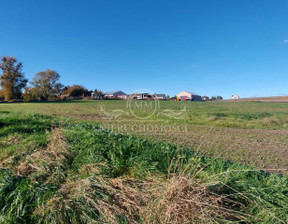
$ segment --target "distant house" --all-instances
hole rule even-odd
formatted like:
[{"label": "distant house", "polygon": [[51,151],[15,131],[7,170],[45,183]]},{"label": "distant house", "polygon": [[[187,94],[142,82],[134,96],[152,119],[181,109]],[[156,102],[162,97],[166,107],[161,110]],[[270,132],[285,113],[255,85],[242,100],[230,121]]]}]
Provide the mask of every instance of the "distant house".
[{"label": "distant house", "polygon": [[132,93],[129,97],[130,99],[145,100],[152,99],[153,97],[153,95],[149,93]]},{"label": "distant house", "polygon": [[98,93],[92,92],[91,94],[91,98],[94,99],[104,99],[104,94],[100,92]]},{"label": "distant house", "polygon": [[239,95],[235,94],[230,97],[233,99],[239,99],[240,98]]},{"label": "distant house", "polygon": [[160,100],[166,100],[167,98],[165,94],[155,94],[154,97],[155,99]]},{"label": "distant house", "polygon": [[209,97],[207,96],[202,96],[202,100],[205,101],[209,101]]},{"label": "distant house", "polygon": [[154,93],[156,94],[146,93],[132,93],[129,97],[130,99],[145,100],[150,100],[154,99],[161,100],[166,100],[167,98],[165,94],[158,94]]},{"label": "distant house", "polygon": [[202,97],[199,95],[195,93],[187,91],[184,91],[180,92],[180,93],[176,95],[177,99],[177,100],[184,101],[202,101]]},{"label": "distant house", "polygon": [[104,97],[104,98],[109,99],[127,99],[127,94],[122,91],[113,91],[111,92],[107,92],[103,93]]}]

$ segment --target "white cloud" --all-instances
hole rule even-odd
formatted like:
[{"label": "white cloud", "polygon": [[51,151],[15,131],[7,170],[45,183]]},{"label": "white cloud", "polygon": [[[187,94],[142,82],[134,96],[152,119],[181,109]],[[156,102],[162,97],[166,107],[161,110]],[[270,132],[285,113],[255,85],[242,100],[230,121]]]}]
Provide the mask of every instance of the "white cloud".
[{"label": "white cloud", "polygon": [[287,39],[283,41],[286,43],[288,43],[288,39]]}]

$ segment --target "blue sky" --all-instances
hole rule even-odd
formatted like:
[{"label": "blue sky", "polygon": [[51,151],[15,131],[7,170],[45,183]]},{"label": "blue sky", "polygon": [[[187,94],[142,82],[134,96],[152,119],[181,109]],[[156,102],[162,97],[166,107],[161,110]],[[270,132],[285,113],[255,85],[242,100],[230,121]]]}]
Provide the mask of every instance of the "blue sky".
[{"label": "blue sky", "polygon": [[183,90],[193,91],[203,95],[221,95],[228,99],[234,92],[242,97],[288,95],[288,0],[178,0],[90,0],[75,1],[37,0],[2,1],[0,19],[0,55],[14,56],[24,63],[25,76],[30,79],[37,72],[50,68],[60,73],[62,84],[80,84],[90,89],[98,88],[104,91],[119,90],[129,93],[139,89],[149,89],[155,92],[174,95]]}]

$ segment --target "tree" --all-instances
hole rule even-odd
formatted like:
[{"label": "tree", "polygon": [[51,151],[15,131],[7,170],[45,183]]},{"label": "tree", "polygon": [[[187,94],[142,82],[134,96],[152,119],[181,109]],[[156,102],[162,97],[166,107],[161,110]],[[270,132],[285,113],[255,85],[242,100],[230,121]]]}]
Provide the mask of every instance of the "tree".
[{"label": "tree", "polygon": [[89,91],[84,87],[79,85],[74,85],[72,86],[68,86],[64,87],[64,88],[61,94],[64,95],[68,95],[74,97],[78,97],[85,96],[89,95]]},{"label": "tree", "polygon": [[5,98],[4,95],[3,90],[0,90],[0,100],[3,100]]},{"label": "tree", "polygon": [[220,96],[215,97],[217,96],[212,96],[211,99],[211,101],[222,100],[224,99],[222,98],[224,97]]},{"label": "tree", "polygon": [[37,91],[38,92],[36,87],[31,88],[27,87],[26,87],[23,95],[23,99],[26,101],[39,101],[41,100],[40,96],[37,95]]},{"label": "tree", "polygon": [[96,99],[101,99],[99,98],[103,97],[103,92],[101,90],[97,89],[94,90],[94,95]]},{"label": "tree", "polygon": [[202,100],[205,101],[209,101],[211,99],[207,96],[202,96]]},{"label": "tree", "polygon": [[213,96],[211,97],[211,101],[213,101],[217,100],[217,97]]},{"label": "tree", "polygon": [[24,74],[22,72],[22,66],[23,68],[22,62],[19,62],[16,58],[12,57],[5,56],[1,58],[0,68],[1,68],[3,72],[0,78],[1,85],[4,98],[7,101],[14,99],[18,99],[21,98],[22,93],[21,91],[26,85],[28,81],[28,80],[24,78]]},{"label": "tree", "polygon": [[41,71],[35,74],[34,78],[33,79],[30,83],[35,89],[35,93],[36,97],[37,98],[41,100],[51,100],[56,98],[60,94],[63,87],[63,85],[62,84],[58,82],[60,77],[60,75],[55,71],[47,69],[46,71]]}]

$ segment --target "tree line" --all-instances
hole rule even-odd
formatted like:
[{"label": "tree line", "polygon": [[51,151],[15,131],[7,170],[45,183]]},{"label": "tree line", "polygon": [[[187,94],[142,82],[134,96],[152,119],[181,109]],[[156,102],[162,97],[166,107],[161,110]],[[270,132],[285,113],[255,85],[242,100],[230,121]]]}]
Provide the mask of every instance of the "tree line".
[{"label": "tree line", "polygon": [[[65,86],[59,82],[60,76],[56,71],[48,69],[44,71],[37,72],[34,76],[30,82],[24,77],[24,73],[22,72],[23,64],[15,58],[7,56],[3,56],[0,63],[0,68],[2,71],[2,75],[0,75],[1,90],[0,91],[0,99],[4,99],[6,101],[18,100],[31,101],[49,101],[88,97],[93,93],[94,97],[99,99],[103,98],[102,91],[95,89],[94,91],[90,90],[90,91],[84,87],[80,85]],[[220,96],[213,96],[210,98],[207,96],[203,96],[202,99],[206,101],[222,100],[223,98]],[[167,95],[167,100],[176,100],[176,96],[171,98]],[[31,86],[27,87],[28,82]]]},{"label": "tree line", "polygon": [[22,70],[24,64],[13,57],[5,56],[1,58],[0,67],[2,73],[0,76],[1,89],[0,92],[0,97],[6,101],[18,100],[33,101],[47,101],[54,100],[65,99],[65,97],[80,97],[91,96],[91,93],[94,92],[99,95],[102,92],[98,90],[93,91],[89,91],[84,87],[80,85],[66,86],[62,85],[59,80],[60,76],[56,71],[48,69],[44,71],[37,72],[29,83],[30,84],[29,88],[27,85],[28,83],[28,79],[26,79]]}]

